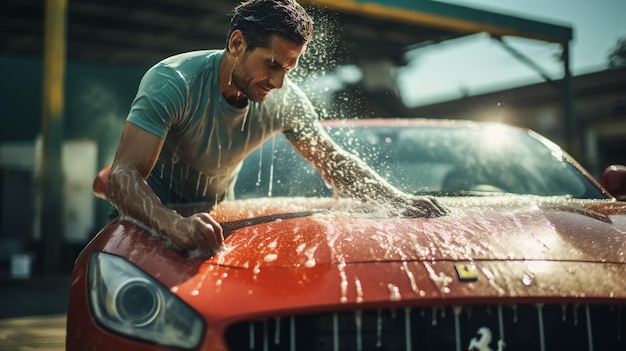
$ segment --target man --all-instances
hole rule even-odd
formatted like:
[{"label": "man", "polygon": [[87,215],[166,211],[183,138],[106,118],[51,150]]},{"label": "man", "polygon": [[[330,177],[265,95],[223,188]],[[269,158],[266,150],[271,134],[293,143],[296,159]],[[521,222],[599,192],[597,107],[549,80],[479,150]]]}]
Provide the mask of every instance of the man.
[{"label": "man", "polygon": [[312,35],[312,20],[295,0],[248,0],[235,8],[225,49],[190,52],[168,58],[151,68],[144,76],[130,110],[109,176],[106,195],[119,212],[141,221],[167,236],[180,247],[190,250],[197,248],[214,251],[221,246],[223,239],[221,226],[206,212],[184,217],[164,205],[200,202],[217,202],[233,196],[232,190],[243,159],[265,140],[280,132],[284,133],[299,153],[319,170],[323,177],[343,195],[369,201],[376,200],[404,206],[413,215],[428,217],[443,215],[446,211],[433,200],[404,194],[387,183],[362,162],[339,148],[320,127],[315,111],[305,94],[286,77],[287,72],[295,68]]}]

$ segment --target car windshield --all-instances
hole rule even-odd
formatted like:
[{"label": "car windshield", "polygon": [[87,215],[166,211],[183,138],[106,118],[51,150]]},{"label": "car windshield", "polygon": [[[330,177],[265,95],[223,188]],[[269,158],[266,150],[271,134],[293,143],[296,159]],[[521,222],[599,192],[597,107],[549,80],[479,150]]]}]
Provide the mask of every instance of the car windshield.
[{"label": "car windshield", "polygon": [[[336,128],[327,128],[329,135],[346,150],[358,156],[389,182],[401,190],[411,194],[443,196],[475,196],[508,193],[547,196],[570,196],[576,198],[606,198],[598,188],[567,161],[559,148],[555,144],[537,135],[512,128],[495,125],[487,127],[411,126]],[[283,136],[279,135],[267,142],[245,160],[235,191],[237,198],[273,196],[332,196],[332,191],[323,181],[317,171],[299,156]]]}]

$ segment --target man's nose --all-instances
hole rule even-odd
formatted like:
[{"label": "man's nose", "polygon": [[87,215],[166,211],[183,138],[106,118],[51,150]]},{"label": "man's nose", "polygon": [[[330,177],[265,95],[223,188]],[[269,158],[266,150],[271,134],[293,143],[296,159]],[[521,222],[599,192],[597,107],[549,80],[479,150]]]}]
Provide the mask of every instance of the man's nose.
[{"label": "man's nose", "polygon": [[270,77],[269,82],[272,87],[276,89],[278,89],[282,88],[284,82],[285,72],[284,70],[276,70],[278,71],[274,71]]}]

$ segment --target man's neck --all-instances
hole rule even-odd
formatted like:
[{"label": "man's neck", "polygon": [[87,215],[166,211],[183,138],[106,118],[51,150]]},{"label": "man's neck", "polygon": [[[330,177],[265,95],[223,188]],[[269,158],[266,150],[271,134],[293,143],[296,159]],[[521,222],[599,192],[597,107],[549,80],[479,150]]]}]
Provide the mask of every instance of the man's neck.
[{"label": "man's neck", "polygon": [[221,92],[225,99],[233,106],[239,108],[245,107],[248,103],[248,99],[236,86],[232,81],[232,76],[235,63],[235,60],[228,51],[224,51],[220,63],[218,79]]}]

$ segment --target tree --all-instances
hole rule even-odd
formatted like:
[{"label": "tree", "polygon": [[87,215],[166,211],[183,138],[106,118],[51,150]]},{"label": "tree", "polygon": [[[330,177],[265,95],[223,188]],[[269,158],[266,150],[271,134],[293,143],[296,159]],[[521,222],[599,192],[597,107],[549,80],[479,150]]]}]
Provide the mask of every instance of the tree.
[{"label": "tree", "polygon": [[611,68],[626,67],[626,37],[621,37],[623,38],[618,39],[617,43],[613,50],[608,57],[608,66]]}]

